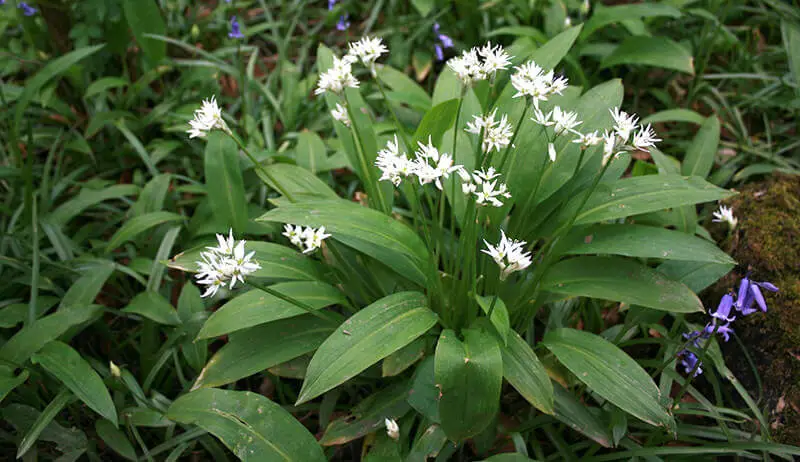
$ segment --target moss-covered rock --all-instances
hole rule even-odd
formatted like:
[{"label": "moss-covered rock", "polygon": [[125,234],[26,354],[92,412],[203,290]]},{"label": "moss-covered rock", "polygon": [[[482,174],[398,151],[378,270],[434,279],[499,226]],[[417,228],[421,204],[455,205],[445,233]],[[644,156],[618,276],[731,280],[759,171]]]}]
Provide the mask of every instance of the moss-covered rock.
[{"label": "moss-covered rock", "polygon": [[[732,273],[718,283],[714,292],[719,294],[737,286],[738,280],[748,271],[752,272],[752,280],[773,282],[781,290],[775,294],[769,293],[767,297],[769,311],[737,319],[735,328],[751,355],[762,380],[764,400],[761,404],[768,410],[772,432],[779,441],[800,446],[800,176],[778,175],[764,182],[749,184],[725,204],[732,207],[740,223],[729,236],[722,239],[721,244],[740,264],[738,274]],[[734,373],[758,396],[757,385],[751,367],[737,345],[732,342],[725,346],[727,360]],[[711,232],[716,236],[724,237],[728,230],[721,224],[714,224]]]}]

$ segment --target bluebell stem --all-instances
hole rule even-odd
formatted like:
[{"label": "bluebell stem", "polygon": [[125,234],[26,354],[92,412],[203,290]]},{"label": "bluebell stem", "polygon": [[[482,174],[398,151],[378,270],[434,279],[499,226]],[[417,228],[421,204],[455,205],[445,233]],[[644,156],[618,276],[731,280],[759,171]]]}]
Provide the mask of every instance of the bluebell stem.
[{"label": "bluebell stem", "polygon": [[17,6],[18,8],[23,10],[23,14],[28,17],[32,16],[36,14],[38,10],[36,8],[32,7],[25,2],[20,2]]},{"label": "bluebell stem", "polygon": [[245,38],[241,31],[240,25],[236,17],[237,16],[232,16],[230,22],[230,26],[231,30],[228,35],[229,38],[236,39],[240,39]]},{"label": "bluebell stem", "polygon": [[339,20],[336,25],[336,27],[339,31],[343,31],[347,30],[350,26],[352,24],[348,21],[349,15],[350,14],[345,14],[340,16]]}]

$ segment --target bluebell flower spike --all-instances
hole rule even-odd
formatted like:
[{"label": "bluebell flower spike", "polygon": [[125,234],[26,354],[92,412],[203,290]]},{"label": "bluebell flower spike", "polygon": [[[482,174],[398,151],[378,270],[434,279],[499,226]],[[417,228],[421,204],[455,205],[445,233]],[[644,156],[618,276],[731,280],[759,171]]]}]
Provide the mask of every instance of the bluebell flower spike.
[{"label": "bluebell flower spike", "polygon": [[240,39],[245,38],[241,31],[241,28],[236,16],[232,16],[230,22],[230,26],[231,30],[228,35],[229,38],[236,39]]},{"label": "bluebell flower spike", "polygon": [[352,24],[348,21],[349,15],[347,14],[343,15],[341,15],[338,22],[337,23],[336,27],[339,31],[343,31],[347,30],[350,26]]}]

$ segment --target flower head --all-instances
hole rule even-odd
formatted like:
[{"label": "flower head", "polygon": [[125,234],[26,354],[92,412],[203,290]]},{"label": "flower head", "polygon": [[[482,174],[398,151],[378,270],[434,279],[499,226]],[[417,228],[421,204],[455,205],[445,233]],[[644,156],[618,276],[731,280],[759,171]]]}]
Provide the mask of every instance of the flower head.
[{"label": "flower head", "polygon": [[331,110],[331,114],[334,119],[340,122],[349,127],[351,123],[346,108],[341,105],[342,104],[337,103],[335,109]]},{"label": "flower head", "polygon": [[328,0],[328,10],[330,11],[334,9],[335,5],[337,2],[337,0]]},{"label": "flower head", "polygon": [[463,169],[457,170],[462,182],[462,191],[466,194],[474,194],[476,197],[476,205],[491,205],[495,207],[500,207],[504,205],[500,198],[510,198],[511,194],[508,192],[507,185],[496,179],[501,175],[493,167],[489,167],[488,170],[475,170],[471,175]]},{"label": "flower head", "polygon": [[221,110],[217,104],[214,96],[209,100],[203,100],[201,108],[195,111],[193,120],[189,120],[190,128],[188,131],[190,138],[200,137],[204,137],[212,130],[217,129],[229,132],[229,128],[222,118]]},{"label": "flower head", "polygon": [[712,213],[713,217],[712,222],[722,222],[727,223],[730,227],[730,229],[734,229],[738,223],[738,219],[733,215],[733,210],[732,208],[720,205],[719,209]]},{"label": "flower head", "polygon": [[485,239],[486,249],[481,251],[492,257],[501,270],[500,279],[505,280],[511,273],[524,270],[532,263],[531,254],[524,251],[525,241],[519,241],[508,239],[501,229],[501,239],[497,246],[490,245]]},{"label": "flower head", "polygon": [[438,43],[435,43],[434,48],[435,54],[438,62],[444,60],[444,49],[448,48],[452,48],[454,44],[451,38],[448,36],[439,32],[441,26],[435,22],[432,28],[437,37]]},{"label": "flower head", "polygon": [[200,254],[201,260],[197,262],[198,272],[196,276],[199,284],[208,286],[202,296],[206,297],[214,295],[229,282],[229,289],[233,288],[237,281],[244,284],[244,277],[261,268],[257,262],[253,261],[254,251],[246,253],[245,247],[246,241],[242,240],[237,243],[233,237],[231,229],[227,238],[223,235],[217,234],[218,247],[208,247],[206,251]]},{"label": "flower head", "polygon": [[345,15],[340,15],[339,19],[336,25],[337,30],[341,31],[345,31],[349,28],[351,24],[348,20],[349,18],[349,14],[343,14]]},{"label": "flower head", "polygon": [[634,115],[630,115],[616,107],[610,110],[614,123],[614,129],[616,133],[620,138],[623,143],[627,141],[631,134],[637,128],[638,117]]},{"label": "flower head", "polygon": [[454,164],[452,156],[446,153],[441,153],[432,144],[430,135],[427,145],[418,141],[418,149],[415,153],[415,158],[410,171],[417,176],[421,185],[433,182],[438,189],[442,191],[442,178],[447,179],[451,173],[460,170],[462,166]]},{"label": "flower head", "polygon": [[29,17],[35,15],[38,11],[37,9],[29,5],[25,2],[19,2],[17,6],[17,7],[23,11],[23,15]]},{"label": "flower head", "polygon": [[401,156],[399,152],[399,144],[396,134],[393,140],[388,141],[385,148],[379,151],[376,159],[375,164],[382,172],[382,176],[378,179],[381,181],[387,180],[392,182],[395,186],[399,186],[403,178],[407,176],[413,172],[413,166],[404,152]]},{"label": "flower head", "polygon": [[400,435],[399,432],[399,426],[394,419],[385,418],[385,425],[388,436],[394,440],[398,440]]},{"label": "flower head", "polygon": [[238,21],[236,16],[232,16],[230,22],[230,27],[231,31],[229,32],[228,37],[234,39],[240,39],[245,38],[241,31],[240,25]]},{"label": "flower head", "polygon": [[548,97],[554,94],[561,94],[567,87],[567,79],[560,76],[556,76],[552,70],[546,72],[538,65],[533,61],[529,61],[515,68],[516,72],[511,77],[512,86],[518,91],[513,97],[530,97],[534,105],[534,108],[538,109],[540,101],[546,101]]},{"label": "flower head", "polygon": [[555,125],[554,130],[557,137],[564,133],[573,129],[582,123],[582,121],[578,120],[576,112],[564,111],[558,106],[555,106],[552,112],[552,117]]},{"label": "flower head", "polygon": [[497,71],[507,69],[511,64],[510,57],[501,45],[492,46],[490,41],[486,45],[478,50],[479,56],[483,58],[483,73],[487,75],[495,75]]},{"label": "flower head", "polygon": [[640,127],[640,130],[634,135],[632,143],[635,148],[644,151],[649,150],[649,148],[655,146],[655,143],[662,141],[661,139],[657,138],[657,136],[649,124],[645,127]]},{"label": "flower head", "polygon": [[337,94],[341,94],[345,88],[357,88],[360,82],[352,75],[352,64],[355,58],[350,55],[347,55],[342,58],[333,57],[333,66],[320,75],[317,88],[314,94],[319,95],[329,91]]},{"label": "flower head", "polygon": [[683,350],[681,353],[682,358],[680,362],[683,367],[686,374],[693,373],[694,378],[695,377],[703,373],[702,367],[702,363],[699,359],[695,354],[688,350]]},{"label": "flower head", "polygon": [[582,145],[580,146],[586,147],[598,145],[604,141],[603,136],[599,135],[597,131],[593,131],[585,134],[578,134],[578,137],[571,142],[576,143]]},{"label": "flower head", "polygon": [[486,76],[484,69],[478,57],[477,50],[474,48],[468,51],[464,51],[461,56],[451,58],[447,63],[448,66],[465,85],[470,85],[473,81],[484,80]]},{"label": "flower head", "polygon": [[388,48],[383,44],[381,38],[373,37],[365,37],[360,40],[349,44],[349,49],[348,54],[359,60],[372,71],[374,76],[374,63],[382,54],[388,52]]},{"label": "flower head", "polygon": [[309,226],[305,228],[299,225],[286,224],[282,234],[288,238],[292,244],[299,248],[305,254],[311,253],[322,246],[322,241],[332,235],[325,233],[325,227],[321,226],[318,230]]},{"label": "flower head", "polygon": [[499,121],[495,120],[497,111],[495,108],[491,113],[484,116],[473,116],[474,120],[467,123],[466,131],[473,134],[482,134],[482,151],[487,152],[494,150],[499,151],[509,145],[513,134],[512,126],[508,121],[507,115],[503,115]]}]

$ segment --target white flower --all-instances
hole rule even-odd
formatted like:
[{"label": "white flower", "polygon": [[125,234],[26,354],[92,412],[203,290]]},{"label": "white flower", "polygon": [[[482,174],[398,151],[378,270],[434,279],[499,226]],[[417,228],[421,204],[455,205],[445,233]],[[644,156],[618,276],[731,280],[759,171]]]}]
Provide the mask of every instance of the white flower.
[{"label": "white flower", "polygon": [[609,131],[605,131],[603,137],[603,155],[602,164],[606,165],[609,160],[615,155],[616,145],[617,136],[615,132]]},{"label": "white flower", "polygon": [[399,430],[399,426],[395,420],[387,418],[385,418],[385,425],[388,436],[394,440],[398,440],[400,435]]},{"label": "white flower", "polygon": [[446,153],[440,153],[432,144],[430,136],[427,145],[418,142],[419,147],[415,154],[416,155],[411,171],[418,176],[421,185],[427,184],[433,182],[438,189],[442,190],[441,178],[447,179],[452,172],[460,170],[462,166],[454,164],[453,157]]},{"label": "white flower", "polygon": [[525,252],[524,249],[525,242],[508,239],[501,229],[501,240],[497,246],[493,246],[484,240],[487,249],[481,251],[491,256],[495,262],[500,268],[501,272],[500,279],[505,280],[509,274],[526,269],[532,262],[530,252]]},{"label": "white flower", "polygon": [[575,143],[580,144],[585,147],[598,145],[603,142],[603,136],[599,135],[597,131],[593,131],[585,134],[575,133],[579,136],[571,142]]},{"label": "white flower", "polygon": [[462,190],[464,194],[476,194],[476,205],[491,205],[495,207],[500,207],[504,205],[500,198],[510,198],[511,196],[505,183],[501,183],[497,179],[501,174],[491,167],[486,170],[475,170],[472,175],[463,169],[459,169],[458,173],[462,181]]},{"label": "white flower", "polygon": [[286,224],[284,228],[285,232],[281,233],[288,238],[292,244],[299,248],[304,254],[308,254],[321,247],[322,241],[331,235],[325,233],[325,227],[323,226],[316,230],[310,226],[305,228],[299,225],[294,226],[290,224]]},{"label": "white flower", "polygon": [[556,159],[557,153],[554,145],[551,141],[551,143],[548,143],[548,155],[551,161],[555,163]]},{"label": "white flower", "polygon": [[397,137],[395,134],[393,141],[389,140],[385,148],[378,152],[378,155],[375,161],[375,165],[382,171],[382,175],[379,179],[379,181],[387,180],[392,182],[395,186],[399,186],[403,178],[413,173],[413,165],[407,158],[405,154],[400,155]]},{"label": "white flower", "polygon": [[531,120],[542,126],[551,126],[556,123],[552,120],[553,111],[547,112],[543,112],[538,108],[534,108],[534,117],[531,118]]},{"label": "white flower", "polygon": [[557,137],[567,131],[571,131],[573,128],[582,123],[582,121],[577,120],[577,113],[573,112],[564,111],[557,105],[553,110],[552,115],[555,125],[554,130]]},{"label": "white flower", "polygon": [[483,58],[483,72],[487,74],[494,75],[499,70],[504,70],[511,64],[510,59],[511,58],[506,52],[502,46],[498,45],[493,47],[490,41],[485,46],[478,50],[478,54]]},{"label": "white flower", "polygon": [[657,136],[649,124],[645,127],[641,127],[638,133],[634,134],[632,143],[635,148],[641,150],[648,150],[648,148],[655,146],[655,143],[662,141]]},{"label": "white flower", "polygon": [[314,93],[317,95],[330,91],[337,94],[341,94],[345,88],[358,88],[360,82],[353,76],[351,67],[355,59],[353,56],[347,55],[342,58],[333,57],[333,66],[319,76],[318,86]]},{"label": "white flower", "polygon": [[483,80],[486,78],[486,74],[478,56],[478,52],[476,48],[472,48],[471,50],[462,52],[461,56],[455,57],[449,60],[447,64],[456,75],[465,85],[469,85],[474,81]]},{"label": "white flower", "polygon": [[712,222],[723,222],[728,223],[731,229],[734,229],[738,223],[738,219],[733,215],[733,209],[731,208],[720,205],[719,209],[712,213],[713,217]]},{"label": "white flower", "polygon": [[331,114],[334,119],[340,122],[349,127],[351,123],[349,119],[348,113],[346,108],[341,105],[342,104],[337,103],[335,109],[331,110]]},{"label": "white flower", "polygon": [[498,151],[503,148],[509,145],[513,134],[512,126],[507,119],[507,115],[503,115],[499,122],[495,120],[497,111],[496,109],[486,116],[473,116],[475,120],[467,124],[466,132],[477,134],[482,134],[482,148],[484,152],[489,152],[494,149]]},{"label": "white flower", "polygon": [[568,16],[567,16],[564,21],[564,26],[565,28],[569,28],[572,24],[572,21],[570,17]]},{"label": "white flower", "polygon": [[222,118],[221,110],[217,104],[214,96],[209,100],[203,100],[201,108],[194,112],[194,118],[189,121],[190,128],[187,132],[191,138],[200,137],[204,137],[212,130],[217,129],[229,132],[227,125]]},{"label": "white flower", "polygon": [[199,284],[208,286],[202,296],[206,297],[214,295],[229,282],[230,290],[234,287],[237,281],[244,284],[244,277],[261,268],[257,262],[253,261],[254,251],[246,254],[245,247],[246,241],[242,240],[237,243],[233,237],[231,229],[228,238],[221,234],[217,234],[218,247],[208,247],[206,252],[200,254],[201,260],[197,262],[198,272],[196,276]]},{"label": "white flower", "polygon": [[610,110],[612,117],[614,120],[614,129],[619,137],[620,137],[623,143],[627,142],[630,135],[637,127],[638,118],[634,115],[630,115],[623,111],[621,111],[619,107]]},{"label": "white flower", "polygon": [[546,101],[551,94],[560,94],[568,86],[566,77],[556,77],[552,70],[546,72],[532,60],[520,66],[516,67],[516,73],[511,76],[511,81],[512,85],[517,91],[513,98],[530,96],[534,105],[538,109],[539,101]]},{"label": "white flower", "polygon": [[374,38],[365,37],[358,41],[350,44],[348,54],[355,57],[371,70],[374,76],[374,63],[382,54],[388,52],[388,48],[382,44],[382,38],[372,37]]}]

